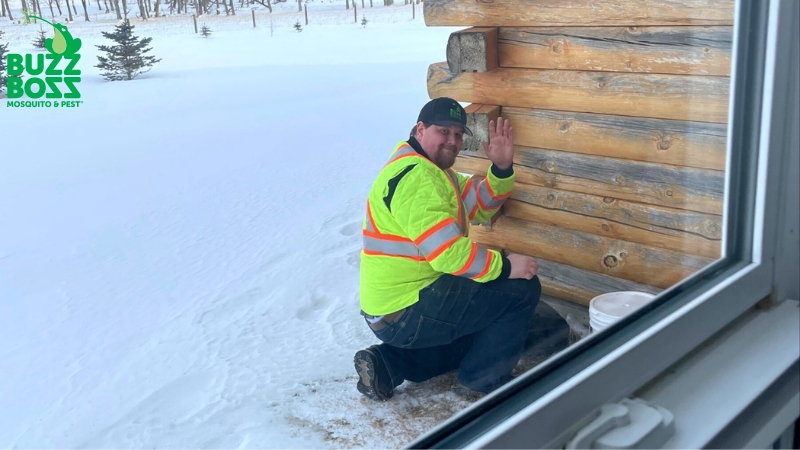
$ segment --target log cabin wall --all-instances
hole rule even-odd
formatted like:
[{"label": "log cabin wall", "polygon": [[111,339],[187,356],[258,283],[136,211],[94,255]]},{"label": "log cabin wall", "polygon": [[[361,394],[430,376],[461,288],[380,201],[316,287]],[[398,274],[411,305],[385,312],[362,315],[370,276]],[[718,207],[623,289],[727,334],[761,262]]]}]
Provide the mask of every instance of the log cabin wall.
[{"label": "log cabin wall", "polygon": [[734,0],[425,0],[424,11],[426,25],[472,27],[452,34],[447,45],[447,61],[429,66],[427,85],[430,98],[446,96],[468,103],[467,112],[475,137],[467,140],[454,168],[461,172],[484,177],[489,164],[478,142],[488,139],[488,123],[502,114],[514,127],[516,188],[493,223],[471,227],[470,237],[489,247],[537,257],[545,294],[583,304],[602,292],[632,290],[654,293],[675,284],[720,257]]}]

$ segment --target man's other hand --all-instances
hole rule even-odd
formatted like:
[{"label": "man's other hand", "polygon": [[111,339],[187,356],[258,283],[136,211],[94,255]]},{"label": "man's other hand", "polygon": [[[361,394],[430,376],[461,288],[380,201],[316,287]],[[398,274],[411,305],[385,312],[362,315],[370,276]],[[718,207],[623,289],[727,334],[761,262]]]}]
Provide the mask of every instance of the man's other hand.
[{"label": "man's other hand", "polygon": [[490,121],[489,128],[489,143],[482,142],[483,148],[487,156],[493,164],[503,171],[512,166],[514,153],[513,144],[513,131],[508,120],[498,117],[497,123]]},{"label": "man's other hand", "polygon": [[527,279],[529,280],[536,276],[538,272],[539,266],[537,262],[534,258],[524,255],[511,253],[507,257],[511,264],[511,271],[508,279]]}]

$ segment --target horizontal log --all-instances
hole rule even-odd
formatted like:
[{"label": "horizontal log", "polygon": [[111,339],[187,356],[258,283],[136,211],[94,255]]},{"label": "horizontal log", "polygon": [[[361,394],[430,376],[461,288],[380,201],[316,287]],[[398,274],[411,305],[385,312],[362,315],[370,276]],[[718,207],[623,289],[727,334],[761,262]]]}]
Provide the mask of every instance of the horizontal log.
[{"label": "horizontal log", "polygon": [[504,27],[499,29],[496,53],[500,67],[624,72],[729,76],[731,68],[732,26],[631,27]]},{"label": "horizontal log", "polygon": [[[606,197],[605,201],[621,200],[720,215],[723,207],[724,173],[719,171],[678,167],[634,161],[523,147],[515,147],[514,165],[517,182],[567,191],[583,193]],[[455,169],[461,172],[485,176],[490,162],[463,151],[454,164]]]},{"label": "horizontal log", "polygon": [[722,124],[595,114],[579,113],[510,107],[503,107],[502,116],[510,120],[514,133],[514,140],[517,145],[550,149],[666,164],[720,170],[725,170],[726,159],[727,127]]},{"label": "horizontal log", "polygon": [[662,290],[655,287],[593,272],[540,258],[536,258],[539,265],[539,276],[542,287],[543,294],[587,306],[593,298],[604,293],[624,291],[633,291],[657,294]]},{"label": "horizontal log", "polygon": [[614,277],[662,288],[670,287],[711,263],[712,259],[665,250],[626,241],[612,239],[550,225],[524,221],[506,216],[501,216],[490,229],[485,227],[473,227],[470,231],[470,238],[479,243],[484,243],[513,252],[521,253]]},{"label": "horizontal log", "polygon": [[426,26],[472,26],[491,27],[514,26],[526,27],[541,26],[646,26],[669,25],[733,25],[734,0],[606,0],[598,1],[576,0],[499,0],[425,0],[423,10]]},{"label": "horizontal log", "polygon": [[454,73],[467,72],[486,72],[497,68],[497,44],[498,28],[472,28],[452,33],[448,40],[446,53],[450,71]]},{"label": "horizontal log", "polygon": [[470,152],[482,152],[482,142],[489,143],[489,125],[491,121],[496,121],[500,113],[500,107],[496,105],[473,104],[468,105],[465,109],[467,116],[467,127],[473,132],[473,136],[464,136],[463,149]]},{"label": "horizontal log", "polygon": [[543,224],[552,225],[614,239],[624,240],[658,248],[715,259],[720,257],[722,220],[720,216],[647,205],[619,200],[606,201],[601,197],[522,184],[518,184],[504,205],[504,214],[510,217]]},{"label": "horizontal log", "polygon": [[429,98],[449,97],[465,102],[579,112],[584,112],[720,123],[727,122],[730,78],[726,77],[602,72],[501,68],[486,73],[468,73],[452,74],[445,63],[432,64],[428,69],[427,84]]}]

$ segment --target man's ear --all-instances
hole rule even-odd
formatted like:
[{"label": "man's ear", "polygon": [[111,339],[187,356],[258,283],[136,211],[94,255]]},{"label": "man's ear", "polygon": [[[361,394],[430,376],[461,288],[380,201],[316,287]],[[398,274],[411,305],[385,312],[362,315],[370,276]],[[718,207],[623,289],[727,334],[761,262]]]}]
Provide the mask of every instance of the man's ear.
[{"label": "man's ear", "polygon": [[421,121],[417,123],[416,128],[416,136],[414,136],[418,139],[421,138],[424,133],[425,128],[423,122],[421,122]]}]

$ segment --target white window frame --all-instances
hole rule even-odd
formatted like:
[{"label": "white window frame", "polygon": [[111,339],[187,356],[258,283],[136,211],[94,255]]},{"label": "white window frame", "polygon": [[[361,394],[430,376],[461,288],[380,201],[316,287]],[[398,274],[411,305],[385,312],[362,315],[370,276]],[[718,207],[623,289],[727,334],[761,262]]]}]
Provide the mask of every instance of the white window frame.
[{"label": "white window frame", "polygon": [[602,405],[628,397],[731,323],[761,300],[783,294],[774,286],[785,286],[792,271],[775,271],[776,246],[782,245],[779,205],[797,203],[797,192],[786,192],[789,152],[796,152],[797,110],[798,49],[796,42],[800,4],[797,0],[738,0],[735,13],[733,65],[729,117],[723,247],[723,258],[676,286],[665,291],[651,304],[602,333],[592,335],[455,416],[410,444],[410,448],[557,448]]}]

